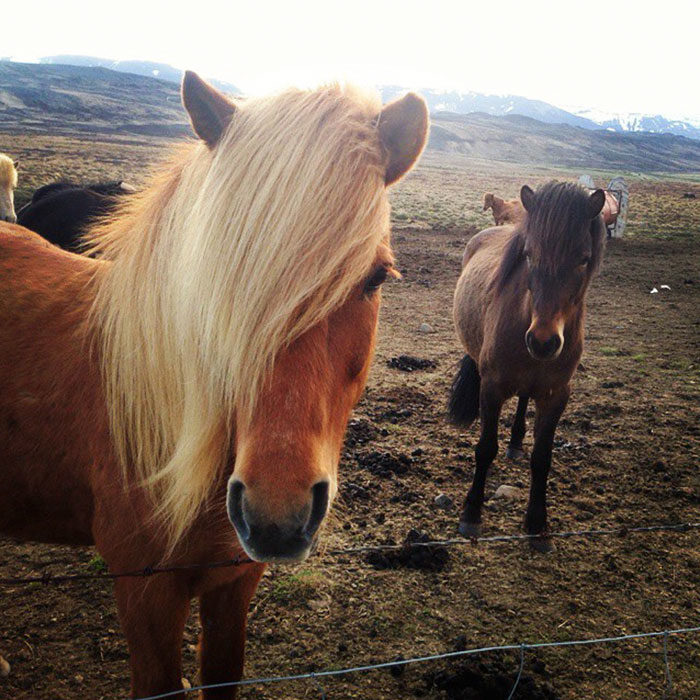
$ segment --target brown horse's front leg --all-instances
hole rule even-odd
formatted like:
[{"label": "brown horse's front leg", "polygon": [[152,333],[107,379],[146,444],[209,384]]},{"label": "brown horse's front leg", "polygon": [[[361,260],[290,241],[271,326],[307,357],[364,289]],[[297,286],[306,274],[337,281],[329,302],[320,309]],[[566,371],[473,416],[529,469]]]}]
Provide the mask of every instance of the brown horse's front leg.
[{"label": "brown horse's front leg", "polygon": [[[249,604],[265,568],[264,564],[242,564],[243,572],[235,581],[223,584],[200,595],[200,615],[202,630],[200,642],[201,680],[202,685],[222,683],[240,680],[243,672],[244,650],[246,635],[246,626]],[[202,691],[201,700],[231,700],[236,697],[236,687],[229,687]]]},{"label": "brown horse's front leg", "polygon": [[[550,468],[554,434],[560,418],[566,406],[570,393],[569,385],[567,385],[544,397],[536,398],[535,439],[531,460],[531,481],[530,494],[526,518],[526,530],[528,534],[545,536],[547,532],[546,493],[547,480]],[[543,539],[531,541],[534,547],[541,550],[549,550],[549,544]]]},{"label": "brown horse's front leg", "polygon": [[503,399],[498,391],[490,383],[482,381],[480,392],[480,407],[481,429],[480,439],[475,448],[475,471],[472,485],[467,495],[459,526],[459,532],[466,537],[475,537],[479,535],[485,486],[488,469],[498,451],[498,422]]},{"label": "brown horse's front leg", "polygon": [[523,442],[526,430],[526,414],[529,398],[526,394],[518,397],[518,402],[516,412],[511,431],[511,435],[507,451],[507,458],[515,460],[524,457]]},{"label": "brown horse's front leg", "polygon": [[[189,592],[182,577],[175,574],[160,574],[150,578],[140,579],[128,578],[118,579],[115,586],[115,592],[121,624],[129,645],[131,674],[131,696],[137,698],[182,689],[181,647],[185,622],[189,611]],[[174,698],[185,698],[184,694],[172,696]]]}]

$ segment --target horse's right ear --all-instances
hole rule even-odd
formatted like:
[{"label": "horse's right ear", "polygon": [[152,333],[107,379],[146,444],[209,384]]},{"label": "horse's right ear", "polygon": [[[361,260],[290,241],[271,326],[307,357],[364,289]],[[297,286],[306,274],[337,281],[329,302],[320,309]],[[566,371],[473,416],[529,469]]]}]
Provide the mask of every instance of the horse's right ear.
[{"label": "horse's right ear", "polygon": [[18,159],[13,162],[13,165],[16,171],[17,169],[18,171],[20,163],[20,159]]},{"label": "horse's right ear", "polygon": [[211,149],[217,144],[236,110],[236,106],[220,92],[203,80],[195,73],[191,71],[186,71],[183,78],[182,87],[182,102],[189,116],[194,131]]},{"label": "horse's right ear", "polygon": [[483,211],[485,211],[489,209],[489,208],[493,206],[493,201],[494,195],[491,193],[485,193],[484,198]]},{"label": "horse's right ear", "polygon": [[521,189],[520,194],[520,198],[522,203],[524,207],[527,212],[531,212],[534,206],[535,193],[529,186],[525,185]]},{"label": "horse's right ear", "polygon": [[385,174],[385,185],[390,185],[395,182],[408,172],[418,159],[425,145],[428,131],[428,110],[424,99],[414,93],[408,93],[403,97],[384,106],[379,116],[377,125],[380,139],[388,154],[388,158]]},{"label": "horse's right ear", "polygon": [[516,232],[506,246],[504,252],[496,279],[498,280],[498,292],[502,291],[515,270],[521,262],[523,258],[524,246],[524,238]]}]

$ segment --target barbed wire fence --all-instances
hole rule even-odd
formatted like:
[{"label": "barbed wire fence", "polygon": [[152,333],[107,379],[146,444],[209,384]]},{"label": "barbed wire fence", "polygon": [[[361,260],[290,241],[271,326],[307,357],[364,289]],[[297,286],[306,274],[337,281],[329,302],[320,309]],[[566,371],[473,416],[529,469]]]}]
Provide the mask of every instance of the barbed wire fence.
[{"label": "barbed wire fence", "polygon": [[328,696],[322,683],[322,679],[417,664],[501,651],[520,651],[520,663],[516,678],[507,700],[512,700],[520,682],[524,668],[526,651],[547,648],[576,647],[633,640],[663,637],[664,642],[663,651],[664,669],[666,684],[663,697],[668,698],[673,690],[672,681],[668,657],[668,638],[673,635],[700,633],[700,627],[691,627],[596,638],[556,641],[524,643],[474,648],[378,663],[333,670],[326,670],[293,675],[264,677],[191,687],[186,689],[137,698],[136,700],[158,700],[188,693],[234,687],[280,683],[305,680],[311,681],[319,692],[322,700],[327,700]]},{"label": "barbed wire fence", "polygon": [[[150,566],[123,572],[104,572],[69,574],[53,574],[48,567],[53,565],[47,564],[40,575],[34,576],[4,577],[0,579],[0,585],[19,585],[37,583],[47,584],[91,580],[111,580],[121,578],[140,578],[169,573],[231,567],[253,563],[250,559],[239,555],[234,558],[220,561],[187,565],[157,566]],[[400,544],[369,545],[339,549],[330,549],[323,552],[316,552],[312,555],[320,558],[397,551],[418,548],[448,548],[491,543],[541,540],[541,535],[517,534],[480,536],[466,539],[462,537],[437,540],[419,541]],[[610,536],[625,537],[631,534],[662,532],[684,532],[700,529],[700,522],[665,524],[612,528],[603,528],[572,531],[556,531],[548,533],[546,537],[556,539],[591,538]]]},{"label": "barbed wire fence", "polygon": [[[663,657],[665,680],[664,699],[669,698],[674,690],[668,656],[668,642],[671,635],[700,633],[700,626],[697,626],[587,639],[531,642],[484,647],[420,656],[386,662],[284,676],[271,676],[198,686],[140,698],[136,700],[158,700],[199,691],[244,686],[273,684],[306,680],[311,682],[322,700],[328,698],[322,679],[343,676],[492,652],[519,651],[519,666],[515,680],[507,700],[512,700],[521,681],[527,650],[615,643],[636,639],[663,638]],[[176,572],[230,567],[255,563],[249,559],[238,556],[228,560],[188,565],[150,566],[129,571],[62,574],[55,575],[46,567],[40,575],[0,578],[0,585],[48,584],[92,580],[112,580],[125,577],[147,577]],[[372,545],[328,550],[314,555],[322,558],[387,552],[418,548],[447,548],[489,543],[515,542],[540,539],[538,535],[510,534],[506,535],[481,536],[468,539],[460,538],[411,542],[400,544]],[[659,532],[687,532],[700,529],[700,522],[684,523],[552,532],[546,537],[561,539],[579,538],[618,537]]]}]

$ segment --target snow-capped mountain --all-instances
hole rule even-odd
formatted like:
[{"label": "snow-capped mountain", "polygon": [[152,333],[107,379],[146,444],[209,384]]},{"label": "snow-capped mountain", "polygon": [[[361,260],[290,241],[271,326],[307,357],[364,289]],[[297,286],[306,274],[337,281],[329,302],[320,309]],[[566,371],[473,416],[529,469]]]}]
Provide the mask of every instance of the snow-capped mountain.
[{"label": "snow-capped mountain", "polygon": [[643,131],[655,133],[670,133],[700,140],[700,119],[687,118],[679,119],[668,118],[661,115],[657,115],[637,113],[612,113],[595,110],[586,109],[574,111],[576,115],[595,122],[603,128],[620,132],[632,132]]},{"label": "snow-capped mountain", "polygon": [[[620,113],[615,114],[592,109],[578,108],[568,110],[560,108],[545,102],[512,95],[489,95],[473,92],[441,91],[430,89],[418,90],[426,99],[432,113],[447,112],[462,114],[480,112],[495,116],[514,115],[526,116],[549,124],[564,124],[590,129],[605,129],[618,132],[636,132],[640,131],[663,134],[668,133],[700,140],[700,119],[687,118],[677,119],[656,115],[633,113],[626,114]],[[391,99],[403,93],[406,89],[395,86],[386,86],[380,89],[385,100]]]}]

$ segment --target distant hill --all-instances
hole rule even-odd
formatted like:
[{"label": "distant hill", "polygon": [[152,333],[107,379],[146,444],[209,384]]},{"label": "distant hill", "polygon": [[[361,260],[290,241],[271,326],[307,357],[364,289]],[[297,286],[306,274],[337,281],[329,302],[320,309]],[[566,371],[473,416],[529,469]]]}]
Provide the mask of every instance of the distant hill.
[{"label": "distant hill", "polygon": [[[31,132],[63,134],[138,134],[151,136],[178,137],[191,133],[176,84],[160,79],[115,71],[101,67],[86,67],[51,64],[28,64],[0,61],[0,132]],[[479,158],[528,164],[618,170],[700,172],[700,142],[678,136],[643,133],[619,133],[544,122],[517,115],[500,116],[478,113],[464,115],[437,112],[433,117],[429,148],[434,152],[457,153]]]},{"label": "distant hill", "polygon": [[[530,117],[546,123],[557,124],[566,124],[591,129],[597,129],[601,126],[592,120],[571,113],[547,103],[513,95],[488,95],[474,92],[440,91],[429,89],[421,89],[420,92],[426,100],[432,113],[446,112],[460,114],[465,114],[477,112],[498,116],[514,114]],[[383,86],[381,90],[383,100],[388,101],[403,94],[406,90],[397,86]]]},{"label": "distant hill", "polygon": [[547,124],[530,118],[517,115],[499,116],[475,113],[465,115],[441,114],[433,115],[429,147],[437,151],[458,153],[473,157],[527,164],[541,164],[571,167],[641,171],[700,172],[700,141],[667,134],[654,134],[643,132],[625,133],[603,130],[590,130],[572,126]]},{"label": "distant hill", "polygon": [[104,133],[124,132],[149,135],[174,136],[188,133],[187,119],[181,104],[178,86],[167,81],[95,67],[29,64],[0,61],[0,130],[52,132],[62,134],[79,132]]},{"label": "distant hill", "polygon": [[[87,67],[101,67],[120,72],[130,73],[159,79],[180,84],[184,71],[168,64],[149,61],[126,60],[122,61],[89,56],[63,54],[44,57],[39,59],[40,64],[61,65],[69,65]],[[206,78],[209,82],[227,94],[240,95],[241,91],[233,84],[213,78]]]}]

